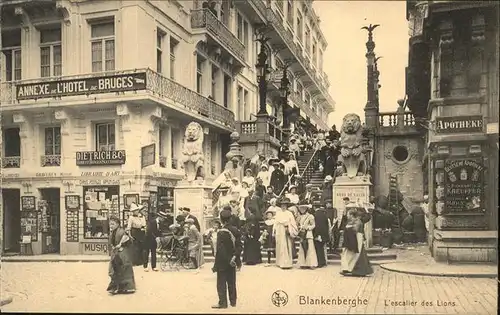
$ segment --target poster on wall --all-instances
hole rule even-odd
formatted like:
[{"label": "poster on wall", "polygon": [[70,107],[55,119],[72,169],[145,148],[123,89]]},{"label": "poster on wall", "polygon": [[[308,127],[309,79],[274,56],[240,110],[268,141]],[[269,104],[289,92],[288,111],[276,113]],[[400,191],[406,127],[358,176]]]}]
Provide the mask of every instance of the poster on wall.
[{"label": "poster on wall", "polygon": [[79,212],[77,211],[68,211],[67,209],[66,214],[66,241],[69,242],[78,242],[79,240],[78,227],[79,229]]},{"label": "poster on wall", "polygon": [[31,242],[36,242],[38,239],[38,230],[39,232],[38,223],[38,213],[34,211],[27,211],[21,213],[21,236],[25,236],[30,235],[31,237]]},{"label": "poster on wall", "polygon": [[51,210],[47,201],[45,200],[40,200],[38,203],[38,209],[40,213],[41,217],[40,222],[41,228],[41,232],[47,233],[50,230],[51,224],[50,218],[51,214]]},{"label": "poster on wall", "polygon": [[480,159],[455,159],[445,161],[445,196],[444,200],[445,204],[445,208],[447,212],[482,211],[484,211],[484,167]]},{"label": "poster on wall", "polygon": [[108,238],[109,230],[109,216],[117,216],[119,219],[119,186],[83,186],[84,230],[84,239],[104,239]]},{"label": "poster on wall", "polygon": [[21,198],[21,210],[24,211],[34,211],[36,210],[35,205],[35,197],[33,196],[24,196],[22,197]]},{"label": "poster on wall", "polygon": [[168,212],[172,212],[174,211],[173,206],[174,208],[174,188],[172,187],[158,187],[157,202],[157,207],[158,211]]},{"label": "poster on wall", "polygon": [[78,195],[66,195],[65,197],[66,209],[69,211],[78,211],[80,208],[80,196]]}]

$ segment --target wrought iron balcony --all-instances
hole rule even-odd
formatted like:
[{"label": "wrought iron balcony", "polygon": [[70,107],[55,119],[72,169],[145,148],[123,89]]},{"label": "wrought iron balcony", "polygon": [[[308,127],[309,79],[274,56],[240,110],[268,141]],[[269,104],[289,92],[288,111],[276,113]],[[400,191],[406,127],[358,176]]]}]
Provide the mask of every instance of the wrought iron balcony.
[{"label": "wrought iron balcony", "polygon": [[220,46],[226,50],[243,65],[245,60],[245,47],[243,43],[209,10],[206,9],[191,10],[191,26],[194,32],[206,32],[212,39],[220,44]]},{"label": "wrought iron balcony", "polygon": [[41,166],[43,167],[60,166],[61,164],[61,155],[42,155],[41,158]]},{"label": "wrought iron balcony", "polygon": [[[140,91],[144,91],[143,97],[146,99],[151,98],[151,94],[167,101],[167,107],[179,108],[185,111],[187,110],[192,116],[211,120],[224,126],[229,129],[234,129],[235,124],[234,113],[230,110],[224,107],[194,91],[150,69],[138,69],[134,70],[112,71],[112,72],[48,78],[43,78],[10,82],[0,82],[0,105],[6,110],[10,104],[16,107],[20,105],[28,105],[43,101],[43,99],[53,99],[55,103],[60,102],[62,107],[66,104],[62,99],[67,96],[75,96],[79,95],[83,98],[87,98],[92,94],[98,94],[112,93],[117,98],[116,101],[120,98],[126,98],[128,92],[116,92],[104,90],[99,90],[94,81],[100,78],[130,75],[134,74],[137,78],[142,77],[133,89],[125,90],[134,93],[134,99],[139,99],[138,95]],[[90,89],[84,93],[64,94],[53,94],[39,98],[38,100],[34,97],[29,99],[25,98],[17,100],[16,91],[19,86],[34,85],[38,88],[42,85],[47,84],[53,85],[63,81],[86,81],[94,89]],[[52,89],[46,89],[52,91]]]},{"label": "wrought iron balcony", "polygon": [[302,110],[305,112],[306,116],[316,123],[324,129],[330,129],[317,113],[315,113],[313,109],[301,99],[300,95],[296,93],[292,93],[289,95],[289,99]]},{"label": "wrought iron balcony", "polygon": [[3,157],[2,160],[2,168],[20,168],[21,161],[21,157],[19,156],[16,156],[12,157]]}]

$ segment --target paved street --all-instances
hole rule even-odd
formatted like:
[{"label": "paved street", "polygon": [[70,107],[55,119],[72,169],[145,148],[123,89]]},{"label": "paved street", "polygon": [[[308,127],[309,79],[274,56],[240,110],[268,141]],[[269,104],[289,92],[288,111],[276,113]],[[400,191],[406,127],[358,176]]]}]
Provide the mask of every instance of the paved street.
[{"label": "paved street", "polygon": [[[244,266],[238,277],[238,306],[222,312],[257,313],[312,313],[393,314],[496,314],[497,302],[497,285],[494,279],[441,278],[416,276],[386,271],[376,267],[374,276],[365,278],[346,278],[338,275],[339,265],[332,265],[320,270],[281,270],[274,267],[254,266]],[[215,275],[210,272],[210,265],[206,265],[198,273],[190,271],[146,273],[140,268],[136,269],[137,293],[125,296],[109,296],[105,291],[108,282],[107,264],[103,263],[2,263],[2,292],[10,292],[14,298],[14,302],[3,307],[2,311],[89,312],[215,312],[209,307],[216,302]],[[285,306],[275,307],[271,300],[271,294],[277,290],[284,290],[290,298]],[[324,305],[301,305],[307,298],[323,298]],[[338,299],[357,299],[359,305],[336,305]],[[397,306],[405,300],[407,305]],[[428,306],[421,305],[428,302]]]}]

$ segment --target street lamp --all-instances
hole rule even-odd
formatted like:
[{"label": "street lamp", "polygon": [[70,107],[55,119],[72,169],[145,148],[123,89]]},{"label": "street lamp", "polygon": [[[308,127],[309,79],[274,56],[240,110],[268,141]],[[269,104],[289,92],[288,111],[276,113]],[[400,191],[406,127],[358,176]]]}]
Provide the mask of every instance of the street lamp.
[{"label": "street lamp", "polygon": [[290,121],[288,115],[289,117],[289,111],[287,110],[288,104],[289,88],[290,82],[287,76],[287,69],[286,65],[283,69],[283,76],[281,80],[281,84],[279,89],[280,93],[282,107],[283,125],[283,141],[288,144],[289,126]]},{"label": "street lamp", "polygon": [[258,72],[259,99],[259,110],[257,115],[268,115],[267,108],[266,110],[267,104],[267,76],[269,73],[269,67],[267,61],[268,56],[266,52],[265,44],[270,39],[266,37],[261,37],[257,40],[260,44],[260,51],[258,55],[258,62],[256,65]]}]

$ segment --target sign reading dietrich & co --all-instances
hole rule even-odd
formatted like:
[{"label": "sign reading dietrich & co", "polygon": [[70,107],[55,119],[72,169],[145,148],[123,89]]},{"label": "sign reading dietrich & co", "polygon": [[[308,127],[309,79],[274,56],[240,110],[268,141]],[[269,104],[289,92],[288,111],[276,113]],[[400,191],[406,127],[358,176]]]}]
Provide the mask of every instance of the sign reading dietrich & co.
[{"label": "sign reading dietrich & co", "polygon": [[146,89],[146,72],[138,72],[136,73],[104,76],[62,80],[48,82],[28,83],[16,85],[16,96],[17,100],[21,100],[80,95],[129,91],[142,90]]},{"label": "sign reading dietrich & co", "polygon": [[121,165],[125,163],[126,159],[125,150],[119,150],[115,151],[84,151],[76,152],[76,165],[81,166],[108,165]]},{"label": "sign reading dietrich & co", "polygon": [[484,123],[483,122],[483,116],[479,115],[475,116],[468,116],[446,117],[436,117],[436,131],[439,133],[449,133],[472,132],[483,132]]}]

